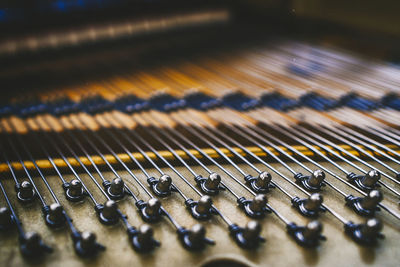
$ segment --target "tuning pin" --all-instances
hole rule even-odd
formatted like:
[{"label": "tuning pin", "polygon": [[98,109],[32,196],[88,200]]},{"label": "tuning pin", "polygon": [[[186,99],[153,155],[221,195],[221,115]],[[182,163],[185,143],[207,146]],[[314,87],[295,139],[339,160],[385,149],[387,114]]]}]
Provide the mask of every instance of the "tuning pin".
[{"label": "tuning pin", "polygon": [[10,209],[7,207],[0,207],[0,230],[5,230],[9,229],[12,225],[14,225],[13,217],[12,217]]},{"label": "tuning pin", "polygon": [[152,250],[155,246],[159,246],[161,244],[153,238],[154,232],[151,226],[145,224],[145,225],[140,226],[139,229],[137,238],[138,244],[147,251]]},{"label": "tuning pin", "polygon": [[367,245],[367,246],[376,244],[377,240],[377,239],[381,239],[385,237],[383,235],[381,232],[382,228],[383,230],[383,225],[380,220],[379,220],[375,218],[372,218],[367,220],[368,221],[364,224],[355,224],[351,222],[345,224],[345,231],[352,239],[358,243],[363,245]]},{"label": "tuning pin", "polygon": [[199,250],[204,249],[206,244],[214,245],[215,243],[213,240],[209,239],[205,236],[206,234],[206,229],[200,224],[196,224],[189,230],[186,229],[182,227],[178,230],[178,234],[182,243],[184,247],[190,250]]},{"label": "tuning pin", "polygon": [[188,236],[188,240],[192,243],[201,243],[203,239],[204,240],[206,232],[206,229],[201,224],[197,224],[192,227],[192,228],[189,232]]},{"label": "tuning pin", "polygon": [[148,205],[146,207],[146,212],[149,216],[153,216],[159,213],[159,212],[161,205],[160,201],[157,199],[153,198],[148,201]]},{"label": "tuning pin", "polygon": [[364,175],[357,175],[353,173],[349,173],[347,176],[348,179],[355,184],[361,189],[365,191],[369,191],[379,186],[380,185],[376,183],[380,180],[381,176],[378,170],[370,170]]},{"label": "tuning pin", "polygon": [[312,174],[308,180],[308,184],[312,187],[320,187],[322,182],[325,180],[325,173],[321,170],[315,170]]},{"label": "tuning pin", "polygon": [[153,238],[154,232],[151,226],[145,224],[141,226],[140,226],[138,230],[135,229],[137,228],[132,227],[128,229],[128,233],[131,239],[133,248],[137,251],[140,252],[150,252],[156,247],[160,246],[160,242],[156,240]]},{"label": "tuning pin", "polygon": [[37,258],[42,257],[44,253],[48,253],[52,252],[52,248],[43,243],[41,237],[38,233],[34,232],[29,232],[22,236],[21,239],[20,248],[22,255],[28,258]]},{"label": "tuning pin", "polygon": [[288,232],[294,239],[299,245],[306,247],[316,247],[319,243],[320,240],[325,240],[326,238],[322,235],[321,235],[323,228],[322,224],[318,221],[311,221],[305,226],[299,226],[294,223],[291,223],[287,225],[287,230]]},{"label": "tuning pin", "polygon": [[244,209],[245,213],[250,217],[255,218],[263,218],[267,212],[271,212],[271,211],[267,206],[268,200],[266,196],[262,194],[259,194],[255,196],[253,200],[248,200],[243,197],[238,199],[238,203],[240,207]]},{"label": "tuning pin", "polygon": [[210,190],[217,190],[219,187],[221,180],[221,179],[220,175],[214,172],[212,173],[211,173],[205,183],[205,187]]},{"label": "tuning pin", "polygon": [[117,177],[118,178],[114,178],[111,183],[108,181],[104,181],[103,184],[108,195],[112,200],[118,200],[122,199],[125,195],[125,184],[123,180],[121,178]]},{"label": "tuning pin", "polygon": [[322,186],[325,186],[324,179],[325,181],[325,173],[321,170],[318,169],[313,172],[310,176],[306,176],[300,173],[298,173],[293,177],[295,178],[297,183],[301,185],[307,190],[312,192],[316,192],[320,191]]},{"label": "tuning pin", "polygon": [[257,238],[260,234],[262,229],[260,224],[258,222],[254,221],[250,221],[246,226],[243,233],[243,238],[247,240],[253,240]]},{"label": "tuning pin", "polygon": [[370,170],[361,180],[361,182],[364,186],[369,187],[373,187],[381,177],[380,173],[376,170]]},{"label": "tuning pin", "polygon": [[345,198],[346,202],[346,205],[352,207],[355,211],[361,215],[368,216],[372,216],[374,215],[376,211],[380,210],[379,206],[378,208],[379,203],[383,200],[383,194],[378,190],[371,190],[366,197],[355,197],[351,195],[350,195]]},{"label": "tuning pin", "polygon": [[270,189],[275,187],[271,184],[272,177],[270,173],[265,171],[263,171],[256,177],[249,175],[244,178],[246,182],[250,185],[253,191],[257,193],[267,193]]},{"label": "tuning pin", "polygon": [[174,189],[173,185],[172,184],[172,179],[169,175],[165,174],[164,174],[158,180],[156,179],[157,178],[151,177],[147,180],[152,189],[152,190],[157,196],[164,197],[169,196]]},{"label": "tuning pin", "polygon": [[101,223],[108,225],[116,224],[119,221],[120,217],[120,213],[116,202],[112,200],[109,200],[103,205],[100,204],[96,206],[96,211],[98,212],[99,218]]},{"label": "tuning pin", "polygon": [[206,195],[202,196],[198,202],[197,206],[196,207],[196,211],[201,214],[209,213],[209,211],[212,205],[212,201],[211,197],[210,197]]},{"label": "tuning pin", "polygon": [[268,201],[267,197],[264,195],[260,194],[256,196],[255,196],[253,200],[250,204],[249,207],[252,211],[257,213],[258,212],[262,212],[265,208],[266,205]]},{"label": "tuning pin", "polygon": [[81,234],[74,235],[74,246],[75,250],[79,256],[84,257],[90,257],[94,256],[99,252],[105,250],[105,247],[97,242],[96,239],[97,239],[95,234],[91,232],[86,231]]},{"label": "tuning pin", "polygon": [[204,178],[200,175],[196,177],[195,178],[196,183],[199,185],[203,193],[210,195],[215,195],[219,193],[219,191],[225,189],[220,183],[221,183],[221,179],[220,175],[214,172],[210,173],[210,174],[208,178]]},{"label": "tuning pin", "polygon": [[299,197],[295,197],[292,199],[292,203],[294,207],[296,207],[301,214],[308,217],[314,217],[318,216],[319,212],[323,212],[327,210],[322,206],[323,201],[323,197],[321,194],[317,193],[312,193],[308,199],[300,199]]},{"label": "tuning pin", "polygon": [[318,221],[313,221],[309,223],[308,223],[305,228],[303,232],[303,234],[306,239],[314,239],[319,238],[322,232],[323,228],[322,224]]},{"label": "tuning pin", "polygon": [[124,185],[125,185],[124,181],[120,178],[114,178],[111,184],[110,188],[110,192],[114,195],[116,195],[123,194],[124,190]]},{"label": "tuning pin", "polygon": [[81,201],[84,197],[85,195],[82,184],[79,180],[75,179],[68,183],[63,184],[63,186],[67,200],[74,202]]},{"label": "tuning pin", "polygon": [[305,205],[304,205],[307,210],[316,211],[320,208],[322,203],[323,203],[323,197],[321,194],[317,193],[313,193],[305,202]]},{"label": "tuning pin", "polygon": [[157,185],[157,189],[161,192],[171,191],[170,190],[170,189],[172,182],[172,178],[168,175],[165,174],[161,176]]},{"label": "tuning pin", "polygon": [[375,218],[371,218],[373,219],[370,219],[362,226],[361,231],[363,235],[369,238],[373,238],[377,236],[383,228],[383,225],[380,220],[379,220]]},{"label": "tuning pin", "polygon": [[58,203],[54,203],[49,206],[44,207],[44,211],[46,223],[48,226],[56,228],[62,226],[66,220],[63,207]]},{"label": "tuning pin", "polygon": [[260,173],[255,183],[257,187],[264,189],[269,187],[270,183],[272,179],[271,173],[264,171]]},{"label": "tuning pin", "polygon": [[141,215],[144,221],[149,222],[156,222],[160,220],[163,213],[161,205],[161,203],[158,199],[154,198],[153,198],[147,201],[147,203],[142,200],[137,201],[136,204],[137,207],[141,213]]},{"label": "tuning pin", "polygon": [[360,204],[362,208],[370,210],[376,209],[378,204],[383,200],[383,194],[378,190],[371,190],[366,197],[363,198]]},{"label": "tuning pin", "polygon": [[91,251],[94,247],[96,243],[96,236],[94,233],[85,231],[85,232],[82,233],[81,244],[81,246],[82,250],[87,251]]},{"label": "tuning pin", "polygon": [[231,235],[239,246],[246,249],[251,249],[255,248],[259,246],[260,242],[265,242],[265,239],[260,236],[262,229],[261,225],[256,221],[251,221],[249,222],[248,222],[245,228],[240,227],[235,224],[234,224],[229,227],[230,233]]},{"label": "tuning pin", "polygon": [[27,203],[27,202],[31,202],[35,199],[36,195],[35,191],[31,183],[27,181],[24,181],[18,185],[16,185],[17,195],[19,201]]},{"label": "tuning pin", "polygon": [[185,203],[187,207],[190,211],[192,216],[196,219],[202,220],[206,220],[210,218],[212,214],[216,214],[212,206],[213,204],[211,197],[207,195],[203,195],[199,200],[200,201],[195,201],[191,199],[186,200]]}]

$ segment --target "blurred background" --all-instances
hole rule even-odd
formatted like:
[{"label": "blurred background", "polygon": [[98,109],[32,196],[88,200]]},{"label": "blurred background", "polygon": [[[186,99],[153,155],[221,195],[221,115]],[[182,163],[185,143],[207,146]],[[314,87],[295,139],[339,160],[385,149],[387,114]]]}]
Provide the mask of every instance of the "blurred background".
[{"label": "blurred background", "polygon": [[0,71],[1,87],[4,94],[15,88],[28,90],[49,85],[63,81],[70,81],[80,74],[90,75],[90,72],[110,74],[129,64],[146,64],[190,53],[208,53],[234,46],[256,45],[270,39],[287,38],[335,45],[359,52],[371,57],[382,58],[395,64],[400,60],[399,42],[400,30],[399,3],[394,0],[369,1],[355,0],[351,1],[337,0],[252,0],[248,1],[200,0],[187,1],[175,0],[3,0],[0,4]]}]

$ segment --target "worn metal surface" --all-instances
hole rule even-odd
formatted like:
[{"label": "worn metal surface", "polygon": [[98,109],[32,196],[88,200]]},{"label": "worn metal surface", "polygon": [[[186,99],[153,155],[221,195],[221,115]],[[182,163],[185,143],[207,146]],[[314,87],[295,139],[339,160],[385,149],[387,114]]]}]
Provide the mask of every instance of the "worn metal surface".
[{"label": "worn metal surface", "polygon": [[[39,265],[44,266],[197,266],[219,259],[230,259],[250,265],[263,266],[357,266],[365,265],[386,266],[398,266],[400,255],[398,251],[400,244],[400,222],[383,211],[377,215],[384,221],[383,233],[387,236],[375,248],[365,248],[356,244],[344,234],[342,224],[329,214],[322,214],[321,221],[325,227],[323,232],[328,240],[315,250],[300,247],[286,234],[285,226],[273,213],[262,220],[263,231],[261,235],[268,240],[255,251],[247,251],[239,248],[229,236],[226,226],[218,216],[203,224],[207,227],[207,236],[217,241],[215,246],[210,246],[201,252],[189,252],[180,245],[174,228],[167,221],[154,224],[155,236],[163,245],[150,254],[138,254],[131,248],[122,224],[110,227],[105,226],[99,223],[93,208],[88,200],[81,203],[69,203],[65,200],[58,177],[49,177],[53,188],[55,188],[65,208],[80,230],[92,230],[97,234],[99,242],[108,247],[105,252],[92,259],[82,259],[76,256],[73,250],[72,242],[66,229],[52,230],[45,226],[38,203],[30,206],[23,206],[15,200],[12,179],[5,182],[7,190],[27,231],[35,230],[41,233],[45,241],[55,249],[51,255],[47,255]],[[6,233],[0,233],[0,266],[27,266],[36,264],[23,259],[19,252],[16,231],[10,231]],[[237,206],[234,198],[225,191],[213,198],[216,206],[235,222],[242,226],[249,220]],[[299,224],[304,224],[309,220],[300,216],[290,205],[290,200],[276,189],[268,195],[270,204],[291,220]],[[183,201],[177,194],[161,201],[163,205],[180,224],[189,227],[196,223],[184,208]],[[323,193],[327,205],[354,222],[365,222],[364,218],[356,215],[344,205],[344,198],[326,186]],[[129,217],[129,221],[137,227],[143,223],[138,215],[132,197],[119,202],[120,207]],[[171,170],[164,170],[172,175],[175,183],[194,199],[198,198]],[[273,179],[293,194],[303,197],[305,196],[282,179],[273,174]],[[398,212],[397,197],[385,191],[384,203]],[[251,196],[223,174],[223,179],[238,192],[242,192],[247,197]],[[90,189],[103,201],[104,199],[87,176],[82,175]],[[355,194],[347,187],[328,175],[327,179],[346,192]],[[126,172],[121,172],[126,181],[133,187],[138,187]],[[288,176],[292,177],[281,165],[272,164]],[[135,170],[144,183],[146,178],[139,171]],[[178,168],[191,179],[190,173],[182,168]],[[147,198],[142,191],[137,190],[143,198]],[[249,167],[242,165],[242,167],[253,173]],[[36,178],[42,190],[44,185]],[[71,175],[66,175],[67,180],[73,179]],[[232,172],[237,174],[232,167],[228,167]],[[0,203],[4,205],[3,198],[0,198]],[[149,171],[156,176],[155,170]],[[112,178],[111,174],[106,173],[108,177]],[[300,169],[292,163],[296,170]],[[50,201],[49,195],[45,198]],[[257,165],[262,169],[262,165]]]}]

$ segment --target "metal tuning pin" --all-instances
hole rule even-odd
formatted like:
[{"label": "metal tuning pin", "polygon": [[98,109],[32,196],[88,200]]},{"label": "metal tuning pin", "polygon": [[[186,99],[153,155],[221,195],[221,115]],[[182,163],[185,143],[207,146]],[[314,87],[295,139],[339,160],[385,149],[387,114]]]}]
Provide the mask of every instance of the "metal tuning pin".
[{"label": "metal tuning pin", "polygon": [[74,248],[77,254],[83,258],[96,256],[95,255],[99,252],[105,250],[105,247],[97,242],[96,238],[97,239],[95,234],[91,232],[86,231],[82,233],[77,233],[73,234]]},{"label": "metal tuning pin", "polygon": [[187,228],[182,227],[177,230],[180,240],[184,247],[189,250],[200,250],[204,249],[207,244],[210,245],[214,245],[215,243],[214,241],[206,237],[206,229],[200,224],[196,224],[189,230],[185,229]]},{"label": "metal tuning pin", "polygon": [[381,176],[380,172],[376,170],[370,170],[364,175],[357,175],[353,173],[352,172],[347,175],[348,180],[357,186],[364,191],[369,191],[375,189],[375,188],[380,186],[380,185],[376,183],[380,180]]},{"label": "metal tuning pin", "polygon": [[86,195],[81,182],[79,180],[75,179],[70,182],[64,183],[63,186],[67,200],[74,202],[77,202],[83,200],[83,199]]},{"label": "metal tuning pin", "polygon": [[128,228],[128,234],[132,245],[135,250],[136,251],[144,253],[152,251],[154,248],[160,246],[160,242],[156,240],[153,238],[154,234],[153,228],[150,226],[146,224],[144,224],[137,229],[133,227]]},{"label": "metal tuning pin", "polygon": [[103,185],[108,196],[113,200],[118,200],[122,199],[125,195],[126,193],[124,180],[118,177],[116,178],[114,178],[111,182],[106,180],[103,183]]},{"label": "metal tuning pin", "polygon": [[298,197],[294,197],[291,201],[293,206],[303,215],[309,217],[317,217],[319,214],[319,212],[325,212],[326,208],[322,206],[323,202],[323,196],[318,193],[314,193],[309,196],[310,197],[305,199],[301,199]]},{"label": "metal tuning pin", "polygon": [[29,232],[22,236],[21,235],[20,244],[20,249],[23,256],[29,258],[39,258],[45,254],[43,253],[50,253],[53,251],[51,247],[47,246],[42,240],[41,236],[38,233],[34,232]]},{"label": "metal tuning pin", "polygon": [[27,181],[23,181],[22,183],[16,185],[16,189],[17,195],[18,200],[24,203],[28,203],[33,201],[36,197],[36,193],[31,183]]},{"label": "metal tuning pin", "polygon": [[311,221],[305,226],[299,226],[294,223],[289,223],[287,226],[287,230],[288,232],[294,239],[298,244],[304,247],[315,247],[319,245],[319,241],[322,240],[326,240],[326,238],[322,235],[321,235],[323,228],[322,224],[318,221]]},{"label": "metal tuning pin", "polygon": [[214,195],[218,194],[220,190],[224,190],[226,188],[221,185],[221,177],[218,173],[213,172],[209,174],[208,178],[205,178],[200,175],[194,178],[197,184],[200,188],[201,188],[202,192],[208,195]]},{"label": "metal tuning pin", "polygon": [[246,227],[243,228],[235,224],[233,224],[229,226],[230,234],[231,236],[240,247],[247,249],[253,249],[257,247],[258,247],[261,242],[265,242],[264,238],[260,236],[262,229],[261,225],[256,221],[251,221],[247,223]]},{"label": "metal tuning pin", "polygon": [[161,206],[161,202],[157,199],[156,198],[152,198],[146,202],[142,201],[144,200],[140,200],[136,202],[136,205],[139,210],[144,221],[149,222],[156,222],[160,221],[161,217],[163,214],[163,210]]},{"label": "metal tuning pin", "polygon": [[381,210],[378,206],[383,199],[383,194],[378,190],[371,190],[366,197],[357,197],[350,195],[345,198],[346,202],[346,205],[353,208],[358,214],[365,216],[374,216],[375,212]]},{"label": "metal tuning pin", "polygon": [[239,198],[237,201],[239,205],[245,212],[249,217],[256,218],[263,218],[267,212],[270,213],[271,211],[267,206],[268,200],[266,196],[262,194],[259,194],[255,196],[253,200],[248,200],[243,197]]},{"label": "metal tuning pin", "polygon": [[45,218],[46,224],[51,227],[56,228],[61,227],[66,221],[66,220],[63,207],[58,203],[54,203],[52,204],[44,207],[43,210]]},{"label": "metal tuning pin", "polygon": [[13,216],[12,218],[11,210],[7,207],[3,207],[5,206],[1,207],[0,208],[0,231],[6,230],[10,228],[14,225]]},{"label": "metal tuning pin", "polygon": [[147,181],[149,185],[150,185],[153,192],[155,194],[160,197],[164,197],[169,196],[172,192],[176,191],[175,188],[172,183],[172,179],[169,175],[165,174],[164,174],[158,179],[157,179],[153,177],[148,178]]},{"label": "metal tuning pin", "polygon": [[120,213],[116,202],[112,200],[108,200],[104,205],[99,204],[95,206],[96,211],[98,214],[100,222],[106,225],[111,225],[116,224],[119,220],[121,215]]},{"label": "metal tuning pin", "polygon": [[325,186],[324,179],[325,181],[325,173],[321,170],[318,169],[313,172],[310,176],[306,176],[300,173],[295,174],[294,177],[299,185],[302,185],[305,190],[312,192],[316,192],[320,191],[322,186]]},{"label": "metal tuning pin", "polygon": [[271,182],[272,177],[270,173],[265,171],[264,171],[260,173],[258,177],[254,177],[250,175],[249,175],[244,178],[247,184],[251,187],[254,192],[259,193],[266,193],[270,190],[268,189],[274,188],[274,186]]},{"label": "metal tuning pin", "polygon": [[377,240],[385,237],[381,232],[383,226],[380,220],[373,218],[367,220],[366,224],[355,224],[349,221],[345,226],[345,232],[356,242],[362,245],[370,246],[376,244]]},{"label": "metal tuning pin", "polygon": [[191,214],[195,219],[202,220],[206,220],[210,218],[213,214],[217,214],[213,207],[213,203],[211,197],[207,195],[203,195],[199,200],[200,201],[195,201],[192,199],[186,199],[185,203]]}]

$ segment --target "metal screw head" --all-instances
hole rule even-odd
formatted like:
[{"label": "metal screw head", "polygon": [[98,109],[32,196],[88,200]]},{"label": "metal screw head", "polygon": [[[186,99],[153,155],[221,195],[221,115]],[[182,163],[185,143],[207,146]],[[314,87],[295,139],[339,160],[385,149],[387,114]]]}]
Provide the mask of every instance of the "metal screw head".
[{"label": "metal screw head", "polygon": [[212,173],[211,173],[206,181],[206,187],[210,189],[217,189],[221,181],[221,179],[220,175],[214,172]]},{"label": "metal screw head", "polygon": [[23,181],[21,184],[20,189],[20,191],[19,191],[22,198],[30,198],[32,197],[34,193],[32,184],[31,183],[27,181]]},{"label": "metal screw head", "polygon": [[259,236],[262,230],[262,228],[260,224],[256,221],[252,221],[254,220],[248,222],[244,230],[243,235],[246,240],[253,240]]},{"label": "metal screw head", "polygon": [[171,177],[168,175],[165,174],[161,176],[159,180],[159,182],[164,184],[168,184],[170,185],[172,181]]},{"label": "metal screw head", "polygon": [[146,211],[150,216],[155,214],[160,211],[159,210],[161,206],[161,204],[159,200],[155,198],[152,198],[147,202]]},{"label": "metal screw head", "polygon": [[311,210],[317,210],[319,208],[323,201],[323,196],[321,194],[317,193],[312,193],[314,194],[311,194],[307,201],[305,205],[306,209]]},{"label": "metal screw head", "polygon": [[379,172],[380,171],[374,170],[370,170],[364,177],[362,180],[362,183],[367,186],[371,187],[375,185],[378,180],[380,180],[381,176]]},{"label": "metal screw head", "polygon": [[53,220],[57,220],[58,219],[62,216],[63,212],[63,207],[58,203],[53,203],[48,207],[50,208],[49,211],[50,216]]},{"label": "metal screw head", "polygon": [[124,182],[121,178],[118,177],[113,179],[110,186],[110,190],[112,194],[117,195],[121,194],[123,192],[125,183]]},{"label": "metal screw head", "polygon": [[189,235],[189,239],[194,243],[198,242],[204,239],[205,238],[206,230],[203,225],[199,224],[195,224],[190,230]]},{"label": "metal screw head", "polygon": [[272,178],[271,174],[265,171],[264,171],[260,173],[256,181],[256,185],[261,188],[265,188],[268,187],[269,183],[270,183]]},{"label": "metal screw head", "polygon": [[71,196],[80,196],[82,193],[82,184],[79,180],[75,179],[70,182],[70,190],[69,194],[71,194]]},{"label": "metal screw head", "polygon": [[322,232],[323,228],[322,224],[319,221],[315,220],[310,222],[306,225],[306,227],[303,233],[303,234],[305,238],[313,239],[319,236],[320,236],[321,232]]},{"label": "metal screw head", "polygon": [[266,205],[268,201],[267,197],[263,194],[260,194],[256,195],[251,203],[250,209],[254,211],[257,212],[258,212],[262,210]]},{"label": "metal screw head", "polygon": [[165,174],[161,176],[157,185],[158,190],[162,191],[160,192],[164,192],[168,190],[172,182],[172,178],[169,175]]},{"label": "metal screw head", "polygon": [[368,196],[369,198],[378,200],[378,202],[382,201],[383,199],[383,193],[382,195],[381,191],[377,190],[371,190],[368,194]]},{"label": "metal screw head", "polygon": [[140,234],[146,236],[152,236],[154,231],[153,231],[152,227],[147,224],[144,224],[140,226],[139,231]]},{"label": "metal screw head", "polygon": [[92,232],[86,231],[82,233],[82,241],[92,243],[96,240],[96,235]]},{"label": "metal screw head", "polygon": [[82,184],[79,180],[75,179],[74,179],[70,182],[71,188],[77,189],[78,188],[82,188]]},{"label": "metal screw head", "polygon": [[118,207],[116,202],[112,200],[108,200],[104,205],[103,214],[104,217],[108,219],[112,219],[116,217],[117,215],[117,211]]},{"label": "metal screw head", "polygon": [[366,197],[363,198],[361,202],[361,205],[363,208],[371,210],[371,209],[375,209],[378,204],[383,200],[383,194],[378,190],[371,190]]},{"label": "metal screw head", "polygon": [[138,237],[139,243],[145,244],[152,240],[154,232],[152,227],[147,224],[144,224],[140,226],[139,229]]},{"label": "metal screw head", "polygon": [[369,236],[375,236],[383,229],[383,225],[381,221],[379,219],[375,218],[370,218],[372,219],[368,219],[366,223],[363,226],[361,230],[364,235]]},{"label": "metal screw head", "polygon": [[208,213],[213,203],[211,197],[207,195],[203,195],[199,200],[197,205],[196,210],[198,213],[203,214]]},{"label": "metal screw head", "polygon": [[41,245],[41,236],[36,232],[27,232],[25,235],[25,244],[28,250],[37,250]]},{"label": "metal screw head", "polygon": [[118,178],[114,178],[112,181],[112,185],[117,186],[115,187],[123,188],[124,184],[124,182],[121,178],[117,177]]},{"label": "metal screw head", "polygon": [[117,204],[116,202],[112,200],[108,200],[105,204],[104,207],[110,209],[115,209],[117,208]]},{"label": "metal screw head", "polygon": [[86,231],[82,233],[81,238],[81,245],[84,250],[89,250],[93,248],[93,247],[96,243],[96,235],[92,232]]},{"label": "metal screw head", "polygon": [[325,178],[325,173],[321,170],[318,169],[313,172],[309,180],[308,179],[308,183],[312,186],[316,187],[321,185]]}]

